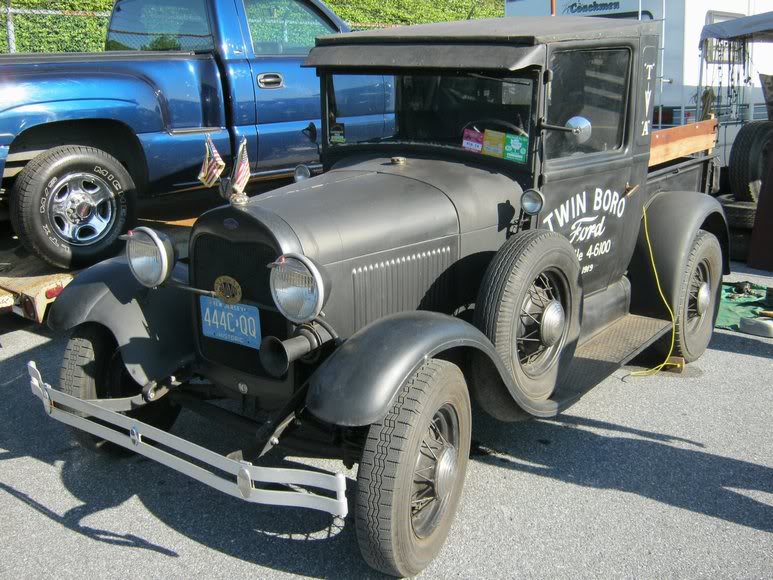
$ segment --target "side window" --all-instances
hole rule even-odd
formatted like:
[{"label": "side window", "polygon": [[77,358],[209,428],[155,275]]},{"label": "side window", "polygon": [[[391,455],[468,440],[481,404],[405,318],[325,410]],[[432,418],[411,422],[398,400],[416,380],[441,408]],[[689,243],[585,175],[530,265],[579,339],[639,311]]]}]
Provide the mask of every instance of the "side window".
[{"label": "side window", "polygon": [[546,157],[552,159],[619,149],[622,145],[626,105],[628,96],[630,52],[625,49],[608,50],[582,50],[558,52],[553,54],[550,66],[554,74],[548,97],[548,124],[564,126],[570,118],[577,116],[583,117],[591,122],[591,137],[585,142],[579,145],[571,134],[547,130],[545,140]]},{"label": "side window", "polygon": [[256,55],[306,55],[314,45],[315,37],[338,32],[329,22],[305,3],[299,0],[245,0],[245,7],[254,49]]},{"label": "side window", "polygon": [[205,0],[118,0],[114,6],[109,26],[105,50],[172,51],[214,51],[214,42],[209,22]]}]

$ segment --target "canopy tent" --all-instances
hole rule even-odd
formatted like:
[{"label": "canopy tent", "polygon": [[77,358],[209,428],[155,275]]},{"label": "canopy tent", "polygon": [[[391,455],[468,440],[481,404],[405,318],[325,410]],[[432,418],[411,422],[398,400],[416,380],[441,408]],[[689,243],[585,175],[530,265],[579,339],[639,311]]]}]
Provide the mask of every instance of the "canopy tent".
[{"label": "canopy tent", "polygon": [[773,42],[773,11],[749,16],[703,26],[699,46],[707,39],[715,39],[735,41],[764,42]]}]

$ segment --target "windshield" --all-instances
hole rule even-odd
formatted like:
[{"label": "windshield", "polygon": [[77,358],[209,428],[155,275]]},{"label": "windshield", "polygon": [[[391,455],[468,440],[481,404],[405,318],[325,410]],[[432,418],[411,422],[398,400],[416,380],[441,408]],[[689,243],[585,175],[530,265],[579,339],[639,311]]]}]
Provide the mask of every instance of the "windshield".
[{"label": "windshield", "polygon": [[467,72],[459,74],[415,74],[384,77],[384,122],[376,127],[372,122],[364,126],[362,112],[358,116],[356,95],[347,89],[352,83],[353,75],[336,75],[329,77],[329,97],[328,142],[331,147],[341,147],[367,143],[392,143],[449,147],[523,164],[528,162],[529,140],[535,96],[534,81],[522,73],[518,76],[500,77]]}]

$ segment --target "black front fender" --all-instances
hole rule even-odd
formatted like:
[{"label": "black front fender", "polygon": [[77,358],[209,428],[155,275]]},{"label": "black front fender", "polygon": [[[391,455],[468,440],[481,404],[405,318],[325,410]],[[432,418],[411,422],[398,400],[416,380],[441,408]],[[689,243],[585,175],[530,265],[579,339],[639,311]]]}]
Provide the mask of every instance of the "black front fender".
[{"label": "black front fender", "polygon": [[[701,228],[717,236],[722,249],[724,274],[730,273],[728,228],[724,211],[716,199],[703,193],[675,191],[656,194],[647,207],[647,221],[652,249],[662,289],[671,306],[677,304],[682,277],[695,236]],[[629,268],[632,285],[632,312],[654,316],[667,316],[655,283],[644,226],[642,222],[635,252]]]},{"label": "black front fender", "polygon": [[[102,262],[83,271],[65,289],[55,302],[49,313],[48,324],[55,331],[66,331],[85,323],[98,323],[108,328],[116,339],[128,372],[140,385],[166,378],[194,358],[193,334],[191,328],[190,301],[185,293],[173,287],[167,287],[151,290],[142,286],[132,274],[124,256]],[[188,283],[187,266],[177,263],[173,278]]]},{"label": "black front fender", "polygon": [[529,401],[516,386],[490,341],[476,328],[463,320],[439,313],[424,311],[413,311],[384,317],[358,331],[334,352],[310,378],[306,407],[316,417],[331,424],[350,427],[371,425],[383,419],[404,382],[417,371],[424,361],[451,349],[461,348],[483,352],[494,364],[515,402],[530,414],[544,417],[557,415],[558,407],[552,400],[537,402]]}]

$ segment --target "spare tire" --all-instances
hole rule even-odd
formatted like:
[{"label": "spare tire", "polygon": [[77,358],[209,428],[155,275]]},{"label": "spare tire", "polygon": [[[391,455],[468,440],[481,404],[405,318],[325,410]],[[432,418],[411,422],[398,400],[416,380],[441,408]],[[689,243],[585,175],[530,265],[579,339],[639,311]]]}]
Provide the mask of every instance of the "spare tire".
[{"label": "spare tire", "polygon": [[717,197],[725,212],[730,229],[751,231],[754,227],[756,212],[756,203],[747,201],[737,201],[732,194],[725,194]]},{"label": "spare tire", "polygon": [[740,130],[733,143],[728,164],[728,171],[731,190],[739,201],[755,202],[758,198],[761,187],[761,181],[765,173],[766,157],[765,152],[773,142],[773,121],[755,121],[746,124]]},{"label": "spare tire", "polygon": [[[481,283],[475,307],[475,324],[491,341],[521,392],[531,401],[545,400],[551,396],[559,382],[559,371],[566,368],[573,357],[579,335],[582,297],[580,266],[574,249],[566,238],[559,234],[545,230],[526,230],[518,233],[508,239],[493,258]],[[518,418],[515,402],[508,411],[492,407],[504,404],[501,398],[485,401],[477,384],[485,379],[473,369],[473,392],[480,406],[495,418],[508,421]]]}]

